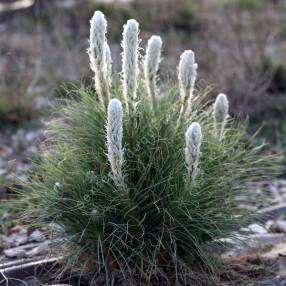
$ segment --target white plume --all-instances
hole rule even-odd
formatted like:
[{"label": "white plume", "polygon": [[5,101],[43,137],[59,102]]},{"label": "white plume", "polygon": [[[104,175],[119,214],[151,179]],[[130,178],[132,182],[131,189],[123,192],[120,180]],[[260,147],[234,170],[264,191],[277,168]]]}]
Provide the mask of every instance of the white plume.
[{"label": "white plume", "polygon": [[194,52],[190,50],[185,50],[182,54],[180,58],[179,66],[178,71],[179,69],[178,78],[180,86],[181,100],[181,106],[180,113],[178,121],[178,124],[180,124],[182,117],[185,113],[187,109],[191,99],[193,95],[193,93],[195,82],[197,75],[197,70],[198,66],[195,62],[195,57]]},{"label": "white plume", "polygon": [[156,103],[156,78],[159,67],[159,65],[161,58],[161,52],[162,42],[161,37],[157,36],[152,36],[148,41],[148,42],[145,59],[144,60],[144,74],[147,87],[149,94],[153,101],[154,106]]},{"label": "white plume", "polygon": [[216,133],[219,139],[221,140],[223,137],[224,130],[229,111],[229,102],[226,95],[222,93],[220,93],[217,97],[215,102],[214,105],[214,124]]},{"label": "white plume", "polygon": [[199,162],[201,144],[202,140],[202,136],[201,127],[199,123],[195,122],[188,127],[185,137],[186,136],[185,158],[188,171],[188,175],[191,181],[192,180],[193,181],[197,175]]},{"label": "white plume", "polygon": [[134,108],[134,102],[136,98],[137,86],[137,80],[139,73],[138,63],[138,59],[139,53],[138,54],[139,44],[138,36],[139,34],[139,23],[135,20],[128,20],[126,25],[124,25],[122,45],[123,50],[122,57],[122,74],[123,78],[122,81],[123,87],[123,91],[128,111],[132,112]]},{"label": "white plume", "polygon": [[107,156],[110,164],[112,177],[116,185],[122,187],[124,186],[124,180],[122,172],[123,160],[123,150],[122,146],[123,128],[123,115],[121,102],[117,99],[112,99],[109,104],[108,107],[107,130],[107,144],[108,152]]},{"label": "white plume", "polygon": [[105,17],[103,13],[99,11],[96,11],[93,16],[90,22],[90,52],[96,65],[100,65],[104,61],[105,49],[106,35],[107,27],[107,23]]},{"label": "white plume", "polygon": [[111,62],[110,60],[111,56],[107,55],[110,51],[106,40],[107,24],[104,14],[100,11],[96,11],[93,16],[90,22],[90,46],[88,50],[89,57],[90,61],[90,65],[92,70],[95,74],[94,78],[95,82],[95,88],[101,102],[106,108],[109,100],[109,93],[110,79],[111,77],[109,73]]}]

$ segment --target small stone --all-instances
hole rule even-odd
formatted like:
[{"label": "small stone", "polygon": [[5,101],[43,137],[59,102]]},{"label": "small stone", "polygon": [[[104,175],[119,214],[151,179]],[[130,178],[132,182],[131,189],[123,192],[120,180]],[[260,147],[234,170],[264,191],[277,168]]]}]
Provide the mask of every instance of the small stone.
[{"label": "small stone", "polygon": [[281,257],[285,258],[286,252],[286,243],[284,242],[280,243],[277,244],[273,246],[270,250],[260,254],[261,257],[273,260],[278,258]]},{"label": "small stone", "polygon": [[10,247],[14,246],[18,246],[24,244],[28,241],[28,232],[26,227],[19,225],[14,227],[9,230],[9,235],[7,236],[3,236],[3,241],[6,246]]},{"label": "small stone", "polygon": [[269,233],[270,231],[271,233],[271,226],[273,225],[274,221],[273,220],[269,220],[265,223],[265,227]]},{"label": "small stone", "polygon": [[54,235],[60,234],[58,235],[60,235],[64,233],[64,228],[60,225],[56,223],[50,223],[47,225],[49,232],[50,230],[53,234]]},{"label": "small stone", "polygon": [[230,257],[237,257],[247,255],[255,250],[260,252],[262,248],[265,247],[275,246],[284,242],[285,236],[284,234],[278,234],[268,233],[266,234],[260,234],[242,235],[236,239],[232,238],[222,239],[218,240],[226,245],[227,249],[221,255],[222,259],[226,259]]},{"label": "small stone", "polygon": [[43,242],[45,239],[45,237],[43,233],[39,230],[36,230],[34,231],[30,234],[29,239],[32,241],[39,242]]},{"label": "small stone", "polygon": [[244,227],[240,229],[241,232],[246,233],[250,233],[251,231],[248,227]]},{"label": "small stone", "polygon": [[49,251],[50,250],[49,245],[48,243],[44,243],[40,245],[39,246],[32,249],[26,253],[27,257],[33,257],[39,255],[47,254]]},{"label": "small stone", "polygon": [[9,258],[16,258],[14,257],[21,258],[26,257],[26,251],[24,249],[16,248],[10,248],[12,249],[8,249],[4,250],[4,255]]},{"label": "small stone", "polygon": [[257,245],[275,245],[283,242],[285,238],[284,234],[278,234],[268,233],[266,234],[254,235],[253,238]]},{"label": "small stone", "polygon": [[279,220],[275,221],[266,222],[268,223],[267,226],[270,231],[274,233],[286,233],[286,221],[284,220]]},{"label": "small stone", "polygon": [[257,234],[266,234],[268,233],[266,229],[262,226],[257,224],[250,224],[248,227],[248,228],[252,233]]},{"label": "small stone", "polygon": [[286,286],[286,277],[280,277],[276,278],[253,284],[253,286]]}]

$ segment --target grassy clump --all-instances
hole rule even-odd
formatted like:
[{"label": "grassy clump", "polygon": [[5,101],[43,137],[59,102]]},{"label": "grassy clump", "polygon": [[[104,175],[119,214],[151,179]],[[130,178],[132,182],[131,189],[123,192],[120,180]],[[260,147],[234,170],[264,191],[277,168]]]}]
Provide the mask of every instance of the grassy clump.
[{"label": "grassy clump", "polygon": [[[94,29],[89,53],[95,75],[105,79],[104,83],[96,78],[96,93],[91,88],[81,87],[72,90],[70,98],[65,100],[57,110],[56,117],[49,125],[50,136],[41,160],[31,174],[31,180],[28,186],[32,191],[26,196],[30,217],[42,222],[55,222],[64,230],[67,266],[79,265],[82,273],[88,272],[95,276],[99,273],[104,273],[111,284],[115,274],[120,272],[124,279],[135,278],[138,284],[151,283],[155,277],[162,280],[169,280],[174,284],[185,285],[195,277],[191,273],[198,269],[214,270],[209,245],[216,240],[232,235],[249,217],[247,210],[238,205],[236,197],[246,192],[248,183],[272,176],[275,172],[275,157],[260,155],[262,146],[254,146],[253,139],[246,136],[245,126],[228,116],[228,103],[225,95],[220,95],[215,105],[205,104],[207,94],[203,92],[194,92],[197,65],[194,60],[194,54],[190,51],[183,53],[180,64],[179,79],[180,85],[171,88],[166,84],[159,93],[154,75],[159,67],[148,58],[145,63],[150,72],[148,81],[138,76],[138,53],[132,47],[137,47],[138,28],[135,21],[130,21],[124,29],[123,74],[123,89],[117,84],[110,84],[110,58],[105,57],[102,48],[107,46],[104,32]],[[98,11],[92,26],[104,28],[105,20]],[[106,96],[122,100],[125,104],[113,100],[106,106]],[[151,58],[159,62],[158,53],[150,53]],[[196,130],[191,128],[196,121]],[[191,133],[199,130],[203,134]],[[154,91],[150,96],[150,89]]]}]

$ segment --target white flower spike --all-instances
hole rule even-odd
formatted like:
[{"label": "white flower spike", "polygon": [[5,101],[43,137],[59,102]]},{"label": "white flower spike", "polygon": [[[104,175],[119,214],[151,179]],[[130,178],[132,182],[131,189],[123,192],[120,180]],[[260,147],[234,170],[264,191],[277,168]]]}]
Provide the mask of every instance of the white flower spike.
[{"label": "white flower spike", "polygon": [[214,105],[214,125],[217,137],[220,139],[218,140],[222,140],[224,134],[224,130],[228,116],[229,110],[229,103],[228,99],[226,95],[222,93],[220,93],[217,97],[215,102]]},{"label": "white flower spike", "polygon": [[194,52],[190,50],[185,50],[187,51],[184,51],[180,58],[179,66],[178,71],[179,69],[178,78],[180,86],[181,102],[181,106],[179,118],[178,122],[180,123],[182,117],[185,113],[189,104],[190,104],[190,100],[192,99],[195,82],[196,81],[198,64],[196,63],[195,62],[195,57]]},{"label": "white flower spike", "polygon": [[112,99],[109,104],[108,107],[107,130],[107,142],[108,154],[107,154],[111,169],[111,174],[115,184],[119,187],[124,187],[124,179],[122,171],[123,161],[123,150],[122,146],[123,128],[123,114],[121,102],[117,99]]},{"label": "white flower spike", "polygon": [[161,59],[161,54],[162,42],[161,37],[157,36],[152,36],[148,41],[148,42],[145,59],[144,60],[144,73],[146,84],[148,91],[149,95],[152,99],[154,107],[156,104],[156,81],[157,73],[159,68],[159,64]]},{"label": "white flower spike", "polygon": [[202,140],[202,133],[200,124],[196,122],[195,122],[191,124],[187,130],[186,135],[185,159],[187,167],[188,173],[188,178],[192,181],[194,181],[198,173],[198,167],[199,163],[200,151]]},{"label": "white flower spike", "polygon": [[139,41],[138,37],[139,33],[139,23],[135,20],[128,20],[126,25],[124,26],[123,35],[122,46],[123,50],[122,57],[122,77],[123,91],[127,107],[128,113],[133,112],[134,108],[134,102],[136,98],[137,88],[137,81],[139,73],[138,61],[139,53],[138,51],[139,47]]},{"label": "white flower spike", "polygon": [[96,65],[104,63],[105,47],[107,26],[107,23],[105,17],[103,13],[99,11],[96,11],[93,16],[90,22],[90,51],[94,57],[93,58],[94,60]]},{"label": "white flower spike", "polygon": [[109,100],[109,96],[110,76],[109,72],[111,64],[110,55],[110,51],[106,40],[107,24],[104,14],[100,11],[96,11],[93,16],[90,22],[90,46],[88,52],[90,60],[90,65],[92,70],[95,74],[94,81],[95,79],[95,88],[101,102],[106,108]]}]

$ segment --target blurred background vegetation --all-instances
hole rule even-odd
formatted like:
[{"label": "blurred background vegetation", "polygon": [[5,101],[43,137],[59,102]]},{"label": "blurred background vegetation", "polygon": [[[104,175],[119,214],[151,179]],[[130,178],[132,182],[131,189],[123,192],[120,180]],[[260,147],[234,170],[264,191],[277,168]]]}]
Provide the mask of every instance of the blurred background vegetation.
[{"label": "blurred background vegetation", "polygon": [[145,47],[147,40],[153,33],[162,35],[163,45],[162,79],[171,81],[176,78],[179,56],[184,49],[191,49],[195,51],[199,68],[198,89],[211,85],[213,94],[220,92],[228,93],[231,103],[231,113],[244,118],[249,116],[251,130],[263,124],[262,137],[273,143],[271,147],[281,149],[286,142],[286,0],[104,0],[0,0],[0,130],[3,142],[6,134],[18,132],[19,128],[30,128],[50,115],[51,106],[56,98],[64,96],[65,92],[61,85],[65,83],[76,83],[82,80],[89,83],[92,77],[86,52],[88,46],[89,20],[96,9],[102,10],[106,15],[108,22],[108,37],[111,46],[115,70],[119,73],[121,64],[120,56],[121,50],[120,46],[122,26],[129,18],[136,18],[140,24],[142,41],[141,47]]}]

